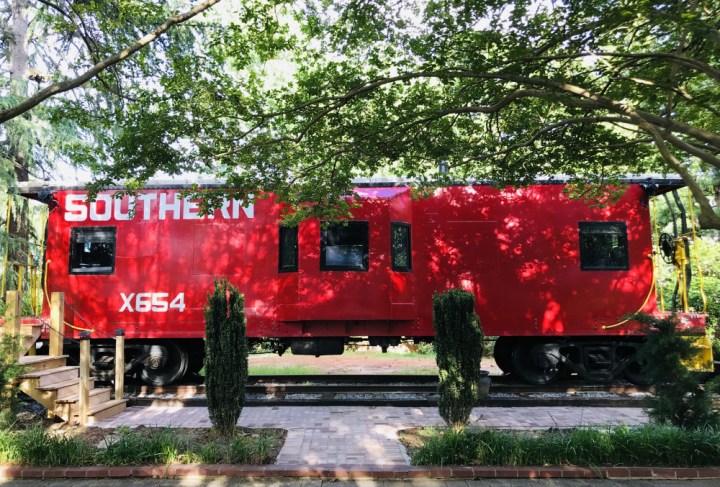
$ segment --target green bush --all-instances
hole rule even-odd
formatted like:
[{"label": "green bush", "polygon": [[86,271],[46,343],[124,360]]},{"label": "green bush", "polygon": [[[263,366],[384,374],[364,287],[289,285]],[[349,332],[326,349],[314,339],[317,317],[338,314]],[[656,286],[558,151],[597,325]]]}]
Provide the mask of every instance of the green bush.
[{"label": "green bush", "polygon": [[0,428],[6,428],[14,422],[19,406],[17,395],[18,390],[14,380],[25,371],[25,367],[16,362],[15,358],[18,354],[21,348],[21,338],[10,335],[3,335],[0,339]]},{"label": "green bush", "polygon": [[433,296],[433,308],[436,360],[439,370],[439,413],[447,423],[457,429],[466,424],[478,396],[478,386],[483,348],[483,335],[478,318],[474,310],[474,298],[471,293],[458,289],[452,289]]},{"label": "green bush", "polygon": [[208,293],[208,302],[205,309],[206,330],[204,367],[206,392],[209,414],[213,426],[222,434],[228,436],[233,434],[245,401],[245,389],[248,373],[248,347],[243,297],[226,279],[216,280],[213,294]]},{"label": "green bush", "polygon": [[[690,291],[688,297],[689,306],[696,311],[702,311],[705,303],[705,310],[707,314],[706,324],[711,331],[716,331],[719,329],[718,324],[720,321],[720,278],[712,276],[705,276],[703,279],[703,290],[706,298],[704,304],[699,288],[694,285]],[[699,278],[695,276],[693,282],[699,282]]]},{"label": "green bush", "polygon": [[415,344],[417,348],[417,352],[418,354],[431,356],[435,354],[435,348],[433,342],[419,342]]},{"label": "green bush", "polygon": [[704,382],[704,374],[691,371],[683,365],[695,354],[696,348],[677,329],[678,320],[674,315],[662,320],[649,315],[640,315],[636,318],[647,326],[648,332],[647,340],[638,354],[646,374],[655,388],[655,394],[649,398],[649,415],[656,423],[673,425],[686,428],[697,428],[707,426],[720,426],[720,416],[712,407],[712,394],[720,390],[720,377]]},{"label": "green bush", "polygon": [[716,465],[720,454],[720,430],[711,428],[690,430],[669,426],[646,425],[639,427],[597,428],[580,428],[568,430],[554,430],[540,433],[512,432],[493,430],[470,431],[466,430],[454,430],[434,431],[421,446],[410,452],[413,465],[466,465],[470,464],[514,466],[521,465],[571,465],[588,466],[611,465],[640,466],[666,466],[683,467]]}]

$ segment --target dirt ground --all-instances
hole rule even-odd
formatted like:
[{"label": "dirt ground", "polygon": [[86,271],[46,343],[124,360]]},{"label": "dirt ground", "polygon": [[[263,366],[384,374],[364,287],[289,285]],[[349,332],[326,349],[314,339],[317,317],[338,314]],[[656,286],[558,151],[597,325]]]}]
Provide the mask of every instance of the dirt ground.
[{"label": "dirt ground", "polygon": [[[282,356],[269,354],[257,355],[250,355],[250,365],[265,365],[290,369],[294,367],[308,367],[319,370],[320,374],[335,375],[353,374],[372,375],[399,374],[437,374],[437,368],[434,357],[426,357],[406,356],[396,353],[389,353],[383,356],[376,352],[354,352],[341,355],[315,357],[311,356],[299,356],[286,353]],[[492,376],[501,374],[493,359],[484,359],[482,363],[482,369],[489,371]]]}]

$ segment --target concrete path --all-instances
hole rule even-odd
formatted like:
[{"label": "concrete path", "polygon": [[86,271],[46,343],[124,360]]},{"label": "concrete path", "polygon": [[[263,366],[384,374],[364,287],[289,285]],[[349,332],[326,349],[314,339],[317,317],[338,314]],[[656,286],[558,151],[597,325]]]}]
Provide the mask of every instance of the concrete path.
[{"label": "concrete path", "polygon": [[[289,430],[287,440],[277,459],[276,465],[299,466],[389,466],[408,465],[409,461],[403,447],[397,438],[397,431],[408,428],[443,424],[435,407],[417,408],[330,406],[326,407],[253,407],[244,409],[238,424],[244,427],[275,427]],[[527,430],[594,425],[638,425],[647,422],[647,415],[639,408],[518,407],[512,408],[485,408],[475,408],[471,417],[471,424],[484,427]],[[111,419],[97,423],[97,427],[140,426],[211,427],[207,408],[159,407],[132,407]]]}]

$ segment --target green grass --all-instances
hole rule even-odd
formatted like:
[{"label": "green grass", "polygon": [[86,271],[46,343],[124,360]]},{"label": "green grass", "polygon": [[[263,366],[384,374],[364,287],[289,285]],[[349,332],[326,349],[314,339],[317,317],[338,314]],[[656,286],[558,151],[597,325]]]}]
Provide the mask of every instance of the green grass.
[{"label": "green grass", "polygon": [[[254,364],[249,364],[249,375],[322,375],[326,372],[320,369],[305,365],[294,365]],[[203,377],[205,376],[205,369],[203,368],[199,371],[199,375]]]},{"label": "green grass", "polygon": [[106,438],[102,448],[81,436],[67,436],[60,434],[52,434],[38,426],[25,430],[0,430],[0,464],[10,465],[41,466],[141,465],[150,464],[196,463],[263,464],[271,462],[284,441],[285,433],[281,430],[249,430],[239,429],[234,436],[226,438],[208,429],[144,428],[131,429],[126,427],[118,428],[112,438]]},{"label": "green grass", "polygon": [[314,367],[299,364],[297,365],[283,365],[261,364],[255,364],[257,365],[249,364],[249,375],[321,375],[326,373],[322,370]]},{"label": "green grass", "polygon": [[720,460],[720,431],[712,428],[691,430],[668,426],[649,425],[640,427],[596,428],[579,428],[568,430],[556,430],[534,434],[523,432],[511,432],[494,430],[462,431],[427,429],[415,430],[401,433],[401,439],[408,447],[414,465],[465,465],[472,464],[513,466],[522,465],[568,465],[589,466],[612,465],[637,466],[668,466],[681,467],[717,465]]},{"label": "green grass", "polygon": [[435,358],[434,354],[426,354],[415,352],[406,352],[404,353],[388,351],[387,353],[378,352],[360,351],[346,350],[343,355],[356,356],[366,358],[407,359],[417,359],[421,358],[428,359],[433,359]]},{"label": "green grass", "polygon": [[387,372],[389,376],[390,375],[431,375],[436,376],[438,375],[438,371],[437,367],[431,366],[433,367],[404,367],[400,368]]}]

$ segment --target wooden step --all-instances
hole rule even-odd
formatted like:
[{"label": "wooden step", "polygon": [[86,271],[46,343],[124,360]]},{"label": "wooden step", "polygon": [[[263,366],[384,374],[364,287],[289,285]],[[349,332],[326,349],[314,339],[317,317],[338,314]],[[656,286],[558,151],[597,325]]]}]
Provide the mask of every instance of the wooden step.
[{"label": "wooden step", "polygon": [[[92,407],[88,411],[88,424],[93,424],[104,419],[111,417],[125,410],[127,401],[126,399],[116,399],[114,400],[108,401]],[[73,417],[75,421],[78,421],[79,417],[76,413]]]},{"label": "wooden step", "polygon": [[[54,400],[62,399],[66,397],[78,394],[79,386],[79,378],[76,378],[53,384],[49,386],[36,388],[43,393],[55,394]],[[90,390],[94,388],[94,380],[90,380],[89,386]]]},{"label": "wooden step", "polygon": [[26,373],[19,376],[20,380],[36,381],[35,387],[44,387],[61,382],[62,382],[79,377],[79,366],[64,366],[55,368]]},{"label": "wooden step", "polygon": [[[79,411],[79,394],[75,394],[58,400],[55,403],[54,414],[60,417],[67,421],[72,417],[78,415]],[[89,409],[99,405],[110,401],[112,390],[109,388],[101,388],[97,389],[91,389],[89,392]]]},{"label": "wooden step", "polygon": [[[22,355],[25,355],[35,344],[41,334],[43,326],[40,318],[26,317],[21,318],[20,335],[22,338]],[[12,333],[15,332],[7,327],[4,317],[0,317],[0,336],[2,336],[6,333]]]},{"label": "wooden step", "polygon": [[68,355],[55,356],[41,355],[36,355],[34,356],[25,356],[21,357],[19,363],[24,366],[30,371],[34,372],[44,370],[66,366],[66,360]]}]

